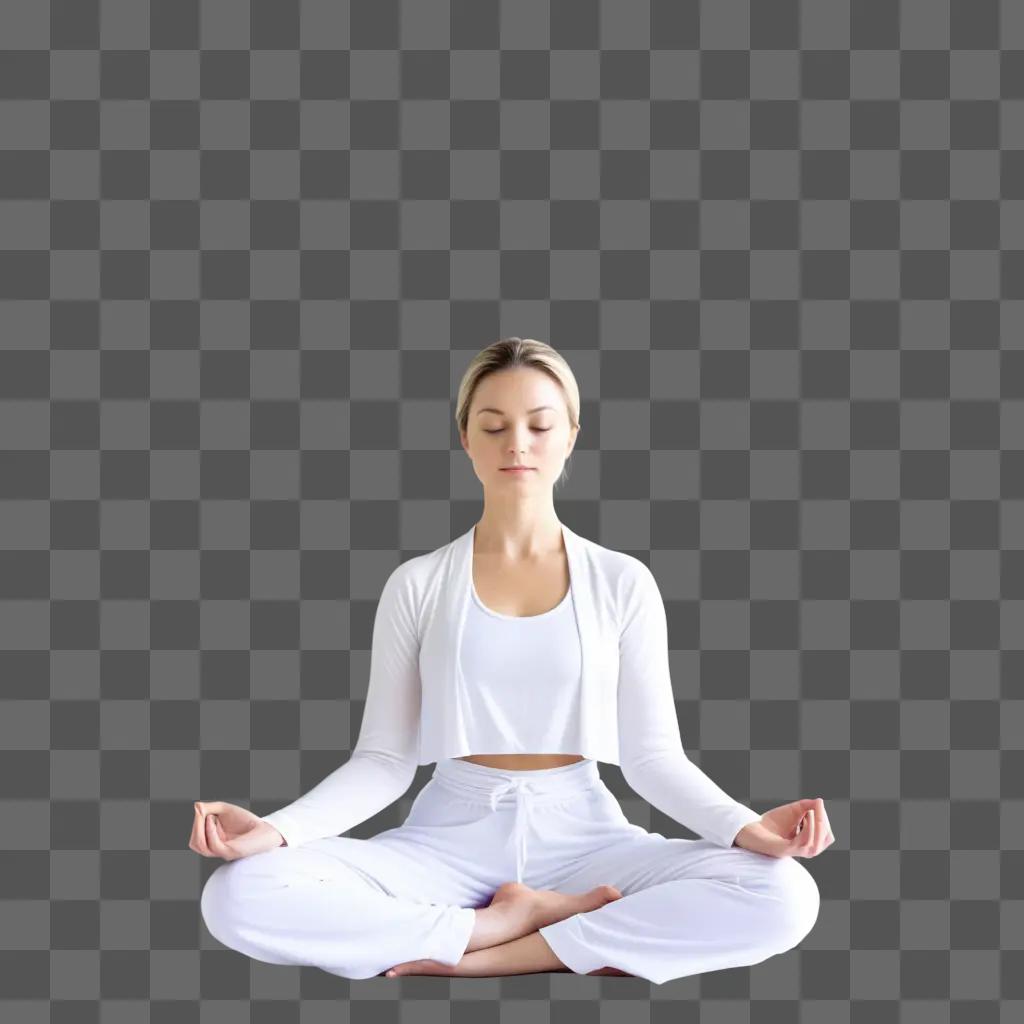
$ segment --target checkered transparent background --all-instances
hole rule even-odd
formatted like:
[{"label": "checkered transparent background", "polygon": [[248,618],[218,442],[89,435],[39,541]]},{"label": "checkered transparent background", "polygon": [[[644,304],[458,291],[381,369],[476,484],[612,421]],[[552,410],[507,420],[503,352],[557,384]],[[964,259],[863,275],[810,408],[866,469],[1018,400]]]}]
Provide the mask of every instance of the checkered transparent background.
[{"label": "checkered transparent background", "polygon": [[[0,42],[0,1016],[13,1022],[336,1020],[340,1000],[385,1002],[384,1014],[440,1019],[471,999],[490,1015],[534,1014],[572,999],[602,1021],[655,1019],[649,1002],[685,1003],[717,1020],[1008,1022],[1024,1015],[1024,7],[1014,0],[767,0],[550,2],[331,0],[1,0]],[[344,761],[359,731],[374,609],[384,578],[401,559],[442,545],[479,518],[481,490],[453,425],[455,387],[476,350],[509,334],[546,339],[569,359],[583,391],[582,429],[557,511],[577,531],[650,562],[666,599],[679,718],[689,755],[729,792],[762,811],[801,796],[824,796],[837,843],[807,864],[823,894],[819,923],[798,949],[755,966],[651,986],[640,979],[544,974],[495,979],[348,980],[250,961],[207,935],[197,897],[215,862],[186,849],[195,799],[232,801],[264,814],[290,801]],[[693,835],[631,795],[614,765],[601,767],[632,821],[668,835]],[[432,768],[424,765],[407,796],[350,834],[364,837],[399,823]]]}]

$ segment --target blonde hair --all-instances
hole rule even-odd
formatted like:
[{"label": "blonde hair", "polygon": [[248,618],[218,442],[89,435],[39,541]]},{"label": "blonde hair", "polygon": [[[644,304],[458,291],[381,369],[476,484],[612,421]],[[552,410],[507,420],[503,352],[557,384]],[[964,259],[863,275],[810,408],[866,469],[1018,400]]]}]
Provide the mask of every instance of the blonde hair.
[{"label": "blonde hair", "polygon": [[[480,351],[472,360],[464,373],[458,389],[455,416],[460,433],[468,433],[469,409],[477,386],[487,375],[503,370],[521,367],[530,367],[544,372],[560,386],[565,398],[571,427],[578,428],[580,424],[580,395],[575,376],[566,360],[550,345],[536,339],[509,337],[498,340]],[[559,485],[567,478],[572,457],[571,453],[555,485]]]}]

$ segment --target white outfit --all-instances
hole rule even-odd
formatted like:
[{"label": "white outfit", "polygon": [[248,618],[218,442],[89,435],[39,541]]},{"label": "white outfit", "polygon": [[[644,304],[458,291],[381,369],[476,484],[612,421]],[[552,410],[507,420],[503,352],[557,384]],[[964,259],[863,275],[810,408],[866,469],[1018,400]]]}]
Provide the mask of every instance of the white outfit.
[{"label": "white outfit", "polygon": [[[442,549],[405,561],[385,582],[373,628],[370,681],[359,739],[350,759],[293,804],[263,817],[283,833],[287,846],[222,865],[209,878],[200,901],[207,927],[217,940],[256,959],[279,964],[310,964],[349,978],[370,978],[403,961],[427,958],[455,966],[466,951],[478,908],[488,905],[498,885],[511,880],[565,893],[584,893],[605,882],[619,888],[623,898],[539,929],[557,957],[577,974],[611,966],[656,983],[704,971],[753,964],[792,947],[811,929],[818,911],[818,890],[810,873],[791,858],[775,859],[730,846],[738,830],[761,815],[731,798],[684,755],[669,677],[666,614],[653,573],[640,561],[577,536],[563,524],[571,587],[557,607],[534,617],[505,616],[484,606],[472,582],[473,529]],[[598,773],[597,760],[620,763],[626,780],[639,795],[704,838],[673,840],[630,824]],[[403,825],[364,840],[339,836],[406,792],[418,763],[438,762]],[[580,753],[585,760],[552,769],[506,771],[458,760],[463,754]]]},{"label": "white outfit", "polygon": [[497,695],[508,732],[502,736],[478,735],[473,692],[480,681],[464,677],[462,656],[465,626],[471,604],[474,526],[452,542],[399,564],[384,584],[374,620],[368,688],[359,737],[349,759],[292,804],[264,816],[293,847],[321,837],[340,835],[391,804],[408,790],[418,765],[475,754],[516,753],[567,753],[619,765],[627,784],[651,805],[719,846],[730,847],[739,829],[762,816],[729,796],[688,758],[682,746],[670,676],[666,613],[655,576],[640,559],[593,542],[562,524],[580,652],[579,695],[571,716],[559,724],[560,747],[547,747],[550,707],[530,705],[511,694]]},{"label": "white outfit", "polygon": [[629,823],[590,759],[551,769],[508,771],[451,759],[439,762],[402,825],[366,839],[327,836],[295,848],[283,847],[223,864],[211,874],[202,892],[201,910],[208,929],[216,940],[250,957],[273,964],[310,965],[349,979],[373,978],[399,963],[425,958],[456,966],[465,952],[474,927],[476,908],[488,905],[498,886],[516,878],[533,887],[580,895],[602,884],[616,885],[623,897],[538,929],[560,962],[581,975],[609,966],[657,984],[698,973],[755,964],[797,945],[815,923],[820,898],[811,874],[793,858],[772,858],[738,848],[725,849],[707,840],[669,838]]},{"label": "white outfit", "polygon": [[581,647],[575,623],[570,587],[562,601],[554,608],[536,616],[518,617],[497,613],[483,604],[473,585],[460,654],[460,668],[465,678],[473,681],[466,693],[466,712],[479,754],[506,751],[510,734],[515,737],[529,719],[532,749],[536,752],[570,752],[578,729],[578,708],[581,701],[580,688]]}]

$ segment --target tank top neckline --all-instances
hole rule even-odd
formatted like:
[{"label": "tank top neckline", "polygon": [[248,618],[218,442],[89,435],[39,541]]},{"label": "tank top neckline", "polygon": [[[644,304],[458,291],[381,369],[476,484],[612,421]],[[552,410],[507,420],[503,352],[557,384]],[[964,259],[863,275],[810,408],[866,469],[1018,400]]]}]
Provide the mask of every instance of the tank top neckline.
[{"label": "tank top neckline", "polygon": [[558,604],[552,608],[535,615],[521,616],[510,615],[498,612],[485,605],[478,593],[471,576],[470,586],[474,602],[483,612],[495,618],[515,622],[524,622],[529,623],[544,619],[560,611],[569,600],[572,592],[571,583],[566,593]]}]

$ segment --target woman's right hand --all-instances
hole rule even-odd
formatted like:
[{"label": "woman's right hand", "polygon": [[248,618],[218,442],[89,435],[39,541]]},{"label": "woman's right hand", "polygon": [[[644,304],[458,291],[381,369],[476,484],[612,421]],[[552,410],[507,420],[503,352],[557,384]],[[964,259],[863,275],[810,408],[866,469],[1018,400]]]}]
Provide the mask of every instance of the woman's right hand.
[{"label": "woman's right hand", "polygon": [[271,850],[286,844],[282,835],[272,825],[245,808],[225,802],[216,801],[207,803],[198,802],[194,803],[195,815],[188,847],[203,856],[222,858],[229,861]]}]

